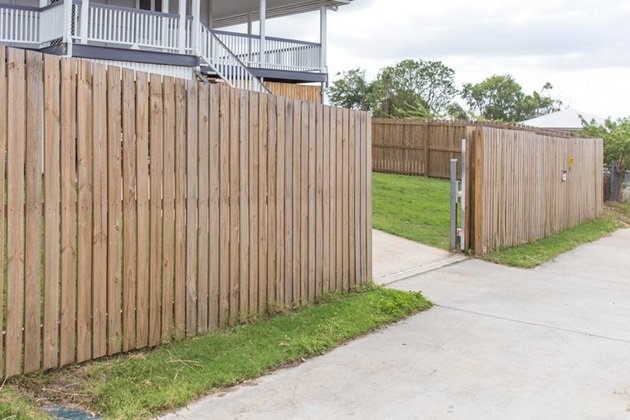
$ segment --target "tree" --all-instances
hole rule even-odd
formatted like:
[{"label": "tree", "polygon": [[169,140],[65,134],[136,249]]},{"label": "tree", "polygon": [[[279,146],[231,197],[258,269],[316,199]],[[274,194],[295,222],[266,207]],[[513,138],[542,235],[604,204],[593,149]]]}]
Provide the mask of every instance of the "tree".
[{"label": "tree", "polygon": [[[583,133],[590,136],[602,138],[604,143],[604,163],[611,167],[615,165],[622,177],[630,168],[630,117],[615,120],[607,119],[603,125],[598,124],[594,121],[586,121],[582,118],[583,129]],[[617,190],[611,199],[617,199],[621,196],[622,182],[618,182],[616,186]]]},{"label": "tree", "polygon": [[328,89],[328,94],[330,102],[335,105],[347,108],[368,111],[372,110],[372,106],[370,102],[370,92],[371,88],[365,77],[365,71],[358,68],[336,74],[337,78]]},{"label": "tree", "polygon": [[448,117],[452,120],[459,120],[470,121],[470,115],[458,102],[454,102],[447,107],[447,113]]},{"label": "tree", "polygon": [[379,73],[377,78],[372,84],[372,93],[374,98],[375,114],[392,118],[425,118],[446,116],[448,107],[457,93],[454,81],[455,71],[438,61],[414,60],[408,59],[382,69]]},{"label": "tree", "polygon": [[518,122],[559,110],[562,104],[560,100],[552,98],[550,93],[553,88],[550,83],[546,83],[540,92],[535,91],[530,95],[526,95],[521,87],[511,75],[495,75],[477,84],[464,84],[461,96],[468,104],[473,112],[483,119],[510,122]]}]

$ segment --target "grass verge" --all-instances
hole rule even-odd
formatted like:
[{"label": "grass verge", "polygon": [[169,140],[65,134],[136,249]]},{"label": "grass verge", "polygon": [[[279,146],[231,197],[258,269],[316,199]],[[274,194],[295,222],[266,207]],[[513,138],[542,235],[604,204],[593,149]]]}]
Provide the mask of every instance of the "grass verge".
[{"label": "grass verge", "polygon": [[630,225],[630,204],[610,204],[601,217],[579,225],[543,239],[527,244],[490,253],[482,258],[488,261],[505,265],[523,268],[533,268],[541,264],[552,260],[559,255],[585,243],[594,241],[622,227]]},{"label": "grass verge", "polygon": [[38,409],[37,405],[34,399],[13,385],[4,384],[0,390],[0,419],[46,419],[48,417]]},{"label": "grass verge", "polygon": [[449,193],[450,189],[449,181],[445,180],[413,176],[378,173],[373,173],[373,227],[377,229],[428,245],[444,249],[449,249],[450,209]]},{"label": "grass verge", "polygon": [[344,342],[420,311],[428,309],[432,305],[420,294],[370,287],[355,293],[332,295],[321,298],[319,304],[227,329],[222,329],[197,338],[162,346],[150,351],[120,356],[75,367],[19,378],[12,384],[27,394],[49,402],[57,402],[76,406],[112,418],[145,418],[183,405],[203,395],[259,376],[274,369],[324,353]]}]

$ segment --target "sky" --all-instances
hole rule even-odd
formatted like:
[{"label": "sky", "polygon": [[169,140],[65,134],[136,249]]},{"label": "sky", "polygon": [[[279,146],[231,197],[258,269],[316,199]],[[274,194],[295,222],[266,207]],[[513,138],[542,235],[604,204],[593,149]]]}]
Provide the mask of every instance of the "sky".
[{"label": "sky", "polygon": [[[354,0],[352,4],[328,13],[328,65],[332,80],[338,72],[355,68],[363,68],[371,81],[383,67],[408,58],[441,61],[456,71],[456,84],[477,83],[494,74],[512,74],[527,93],[540,89],[548,80],[554,87],[554,95],[562,100],[566,106],[603,117],[618,118],[630,115],[630,0],[445,0],[433,1],[411,0]],[[267,35],[314,41],[319,41],[319,12],[268,20]]]}]

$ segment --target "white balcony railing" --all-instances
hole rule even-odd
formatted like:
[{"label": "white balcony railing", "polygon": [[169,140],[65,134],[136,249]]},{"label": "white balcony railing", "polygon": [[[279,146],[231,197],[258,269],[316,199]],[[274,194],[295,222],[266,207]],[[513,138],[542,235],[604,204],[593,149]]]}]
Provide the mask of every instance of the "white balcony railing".
[{"label": "white balcony railing", "polygon": [[0,5],[0,42],[29,44],[29,46],[36,46],[63,37],[63,25],[58,24],[63,21],[63,3],[60,2],[41,8],[16,5]]},{"label": "white balcony railing", "polygon": [[222,42],[242,61],[248,66],[280,70],[299,71],[322,71],[321,54],[321,44],[314,43],[273,37],[265,37],[265,53],[261,55],[261,40],[260,36],[222,31],[213,31]]},{"label": "white balcony railing", "polygon": [[[75,3],[73,15],[75,20],[73,35],[73,39],[99,44],[138,49],[151,49],[167,52],[177,52],[179,47],[179,16],[174,14],[160,13],[96,3],[91,3],[89,7],[87,25],[82,23],[83,13],[81,3]],[[81,32],[87,29],[87,35]]]},{"label": "white balcony railing", "polygon": [[[180,31],[181,20],[178,14],[161,13],[91,2],[86,12],[82,0],[64,0],[72,2],[70,33],[73,41],[95,45],[172,53],[182,53],[196,56],[233,87],[262,92],[268,90],[251,72],[251,68],[314,72],[323,71],[320,54],[322,49],[319,44],[272,37],[266,37],[265,51],[261,51],[261,40],[258,36],[220,31],[212,31],[200,24],[194,28],[191,16],[186,18],[184,31]],[[41,8],[0,4],[0,42],[11,43],[40,47],[51,41],[63,38],[65,29],[63,0]]]}]

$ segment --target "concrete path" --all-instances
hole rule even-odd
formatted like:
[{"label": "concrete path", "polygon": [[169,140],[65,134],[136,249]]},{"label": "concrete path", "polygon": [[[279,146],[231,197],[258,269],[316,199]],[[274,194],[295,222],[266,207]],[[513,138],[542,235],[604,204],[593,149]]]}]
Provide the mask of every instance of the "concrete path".
[{"label": "concrete path", "polygon": [[373,272],[374,282],[382,285],[391,283],[424,272],[432,270],[461,261],[463,258],[461,254],[452,254],[445,250],[435,248],[402,238],[377,230],[373,230]]},{"label": "concrete path", "polygon": [[268,419],[329,419],[346,418],[369,419],[451,419],[630,419],[630,230],[623,230],[595,243],[583,246],[535,270],[512,269],[475,260],[470,260],[395,283],[393,287],[406,290],[420,290],[437,305],[430,311],[417,315],[386,329],[354,341],[331,352],[290,369],[284,369],[245,385],[206,398],[167,418]]}]

